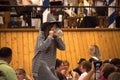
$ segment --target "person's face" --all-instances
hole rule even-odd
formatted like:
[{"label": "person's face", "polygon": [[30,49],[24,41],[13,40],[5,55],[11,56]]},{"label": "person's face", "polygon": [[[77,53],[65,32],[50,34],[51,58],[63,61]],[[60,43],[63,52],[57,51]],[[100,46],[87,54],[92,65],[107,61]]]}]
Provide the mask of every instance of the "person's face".
[{"label": "person's face", "polygon": [[54,26],[50,29],[55,32],[56,32],[57,28],[57,26],[56,25],[52,25]]},{"label": "person's face", "polygon": [[62,63],[59,68],[59,72],[60,71],[64,69],[64,64]]},{"label": "person's face", "polygon": [[67,70],[69,69],[69,65],[66,63],[64,63],[64,69]]},{"label": "person's face", "polygon": [[100,70],[100,74],[102,78],[104,73],[103,70],[107,65],[110,65],[110,63],[106,63],[104,64],[103,64],[99,70]]},{"label": "person's face", "polygon": [[95,47],[91,46],[90,46],[89,50],[89,54],[92,55],[93,55],[94,52],[95,54]]},{"label": "person's face", "polygon": [[84,70],[84,69],[82,65],[80,66],[80,70],[83,74]]},{"label": "person's face", "polygon": [[17,80],[21,80],[25,79],[25,74],[21,73],[20,71],[16,71],[17,79]]}]

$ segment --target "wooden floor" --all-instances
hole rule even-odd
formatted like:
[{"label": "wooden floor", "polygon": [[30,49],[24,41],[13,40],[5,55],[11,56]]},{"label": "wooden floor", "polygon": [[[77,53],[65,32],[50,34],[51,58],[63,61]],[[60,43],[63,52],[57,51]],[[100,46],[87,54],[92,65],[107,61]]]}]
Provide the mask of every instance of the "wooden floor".
[{"label": "wooden floor", "polygon": [[[95,44],[99,46],[102,55],[102,59],[104,60],[114,58],[120,58],[120,29],[63,29],[64,33],[64,36],[62,37],[66,45],[66,50],[64,51],[57,51],[57,58],[64,60],[68,60],[70,63],[70,69],[74,68],[77,66],[77,62],[78,62],[80,58],[84,58],[89,59],[90,55],[89,57],[88,50],[89,46]],[[38,30],[36,29],[29,29],[23,28],[25,29],[0,29],[0,47],[8,46],[8,47],[12,48],[13,52],[13,58],[11,64],[14,69],[21,67],[25,68],[25,69],[30,76],[32,76],[31,71],[32,60],[34,53],[34,49],[36,41],[36,37],[38,36]]]}]

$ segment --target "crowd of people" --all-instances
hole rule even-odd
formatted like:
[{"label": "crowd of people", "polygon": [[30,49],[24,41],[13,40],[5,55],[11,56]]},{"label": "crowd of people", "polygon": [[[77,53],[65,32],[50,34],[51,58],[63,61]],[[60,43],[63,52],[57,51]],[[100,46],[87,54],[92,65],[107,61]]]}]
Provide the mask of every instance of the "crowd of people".
[{"label": "crowd of people", "polygon": [[18,68],[15,70],[8,64],[11,62],[12,58],[12,49],[8,47],[4,47],[0,49],[0,80],[32,80],[26,73],[26,71],[22,68]]},{"label": "crowd of people", "polygon": [[[92,57],[88,60],[84,58],[80,58],[80,61],[78,63],[78,67],[74,68],[76,69],[69,70],[69,67],[70,65],[68,61],[64,61],[57,59],[56,64],[57,68],[56,66],[56,71],[60,74],[58,74],[59,78],[58,76],[59,79],[60,80],[120,80],[120,58],[115,58],[107,60],[102,60],[100,57],[100,53],[99,49],[97,45],[92,45],[89,50],[91,52],[89,52],[91,56]],[[67,67],[66,69],[66,65],[67,63]],[[61,76],[59,76],[60,75],[61,73]]]},{"label": "crowd of people", "polygon": [[[61,37],[62,37],[64,33],[63,32],[61,29],[62,25],[63,26],[61,22],[58,22],[52,14],[48,13],[47,17],[46,15],[47,20],[46,22],[42,24],[41,28],[39,29],[39,33],[36,41],[35,52],[32,62],[32,72],[34,80],[115,80],[113,79],[118,80],[120,79],[120,58],[115,58],[103,61],[101,57],[101,55],[99,47],[96,45],[91,45],[89,48],[89,53],[90,57],[88,60],[84,58],[80,58],[78,65],[75,69],[70,70],[69,68],[70,64],[69,61],[65,60],[65,61],[59,59],[58,60],[56,55],[57,53],[57,49],[61,50],[65,50],[66,48],[65,44]],[[32,80],[27,74],[24,68],[19,68],[15,70],[9,65],[12,59],[12,49],[7,47],[4,47],[0,49],[0,80]]]},{"label": "crowd of people", "polygon": [[[95,55],[98,54],[99,54],[99,50],[97,49],[99,49],[96,45],[92,45],[90,48],[90,52],[89,52],[91,56],[92,57],[88,60],[84,58],[80,58],[79,62],[77,64],[79,65],[75,67],[77,68],[75,68],[71,70],[69,69],[70,65],[69,61],[65,60],[65,61],[58,59],[56,59],[55,68],[55,74],[54,74],[58,79],[55,80],[120,80],[120,58],[115,58],[107,60],[102,61],[104,60],[100,59],[96,59],[99,58]],[[11,63],[12,57],[12,51],[11,49],[7,47],[4,47],[0,49],[0,80],[32,80],[27,74],[25,70],[22,68],[18,68],[15,70],[10,66],[9,65],[10,61]],[[44,76],[46,76],[46,77],[50,75],[50,76],[54,76],[50,74]],[[52,72],[52,69],[51,70]]]}]

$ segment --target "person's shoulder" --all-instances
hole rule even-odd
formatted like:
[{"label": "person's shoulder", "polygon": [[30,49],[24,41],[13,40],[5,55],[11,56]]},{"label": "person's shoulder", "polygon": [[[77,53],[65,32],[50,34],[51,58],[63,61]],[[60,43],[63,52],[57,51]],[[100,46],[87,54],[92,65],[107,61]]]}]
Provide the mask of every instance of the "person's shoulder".
[{"label": "person's shoulder", "polygon": [[3,71],[7,71],[9,69],[9,65],[5,63],[1,63],[3,64],[0,64],[0,70]]},{"label": "person's shoulder", "polygon": [[1,64],[0,66],[0,70],[4,70],[9,71],[13,70],[14,71],[12,67],[6,64]]},{"label": "person's shoulder", "polygon": [[5,74],[7,80],[16,80],[17,78],[14,70],[11,66],[7,65],[3,65],[5,66],[0,66],[0,70]]},{"label": "person's shoulder", "polygon": [[82,80],[87,74],[87,72],[85,72],[81,74],[78,80]]},{"label": "person's shoulder", "polygon": [[85,72],[80,75],[85,75],[85,76],[89,73]]},{"label": "person's shoulder", "polygon": [[6,74],[9,75],[15,75],[15,71],[14,70],[11,66],[7,65],[3,65],[5,66],[1,66],[0,69],[2,71]]},{"label": "person's shoulder", "polygon": [[66,76],[61,73],[56,71],[57,75],[60,80],[67,80]]}]

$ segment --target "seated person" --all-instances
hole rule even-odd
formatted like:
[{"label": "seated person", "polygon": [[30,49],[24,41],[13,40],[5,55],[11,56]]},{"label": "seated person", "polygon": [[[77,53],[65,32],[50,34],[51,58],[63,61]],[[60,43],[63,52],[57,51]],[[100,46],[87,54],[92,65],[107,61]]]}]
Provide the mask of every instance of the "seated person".
[{"label": "seated person", "polygon": [[83,79],[91,69],[91,63],[88,61],[84,61],[81,63],[81,67],[78,69],[80,69],[82,73],[79,78],[78,80],[83,80]]},{"label": "seated person", "polygon": [[63,69],[64,68],[63,61],[62,61],[58,59],[56,61],[55,71],[56,70],[57,75],[59,79],[60,80],[67,80],[65,74],[64,76],[61,72]]},{"label": "seated person", "polygon": [[108,63],[109,64],[107,64],[102,67],[101,74],[101,79],[99,80],[108,80],[108,76],[112,73],[115,72],[116,68],[115,70],[115,66]]},{"label": "seated person", "polygon": [[73,71],[78,73],[80,76],[82,72],[80,71],[79,67],[80,67],[82,62],[87,60],[83,58],[80,58],[79,63],[78,61],[78,66],[74,69],[73,70]]},{"label": "seated person", "polygon": [[108,80],[120,80],[120,73],[118,72],[114,72],[112,73],[108,76]]},{"label": "seated person", "polygon": [[63,62],[63,71],[62,69],[61,73],[66,76],[67,80],[71,79],[72,77],[70,74],[69,69],[70,63],[66,60],[64,61]]},{"label": "seated person", "polygon": [[99,67],[99,69],[97,66],[97,69],[101,70],[99,74],[101,74],[100,78],[99,79],[96,75],[96,71],[95,73],[96,69],[96,68],[93,63],[92,61],[92,69],[88,72],[87,76],[84,77],[84,80],[95,80],[93,79],[98,80],[108,80],[108,76],[112,73],[116,71],[114,70],[116,70],[114,65],[109,64],[109,63],[104,65],[104,66]]},{"label": "seated person", "polygon": [[79,77],[78,73],[77,73],[73,71],[71,72],[72,76],[72,80],[84,80],[84,79],[87,75],[88,73],[91,69],[91,63],[88,61],[83,61],[81,64],[81,66],[79,66],[79,70],[81,71],[81,75]]},{"label": "seated person", "polygon": [[[6,80],[16,80],[17,78],[15,72],[11,66],[9,66],[10,61],[11,63],[12,57],[12,50],[11,49],[7,47],[4,47],[0,49],[0,70],[5,76]],[[0,80],[1,80],[1,79],[0,78]]]},{"label": "seated person", "polygon": [[14,71],[16,71],[17,79],[18,80],[31,80],[29,76],[27,76],[25,70],[21,68],[19,68]]}]

